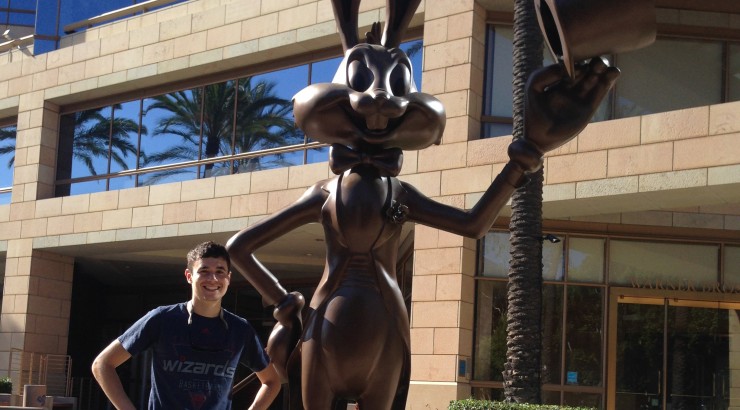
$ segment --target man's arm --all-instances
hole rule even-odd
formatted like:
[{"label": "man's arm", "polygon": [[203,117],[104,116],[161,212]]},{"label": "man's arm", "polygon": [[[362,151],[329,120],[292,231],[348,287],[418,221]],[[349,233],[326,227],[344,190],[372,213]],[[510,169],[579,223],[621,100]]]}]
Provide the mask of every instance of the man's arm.
[{"label": "man's arm", "polygon": [[266,368],[256,373],[262,385],[257,394],[253,403],[249,408],[249,410],[266,410],[276,397],[281,389],[281,381],[271,361]]},{"label": "man's arm", "polygon": [[92,366],[92,373],[108,398],[117,410],[135,410],[135,407],[124,391],[121,381],[115,369],[131,357],[128,351],[126,351],[118,340],[115,340],[102,351],[95,359]]}]

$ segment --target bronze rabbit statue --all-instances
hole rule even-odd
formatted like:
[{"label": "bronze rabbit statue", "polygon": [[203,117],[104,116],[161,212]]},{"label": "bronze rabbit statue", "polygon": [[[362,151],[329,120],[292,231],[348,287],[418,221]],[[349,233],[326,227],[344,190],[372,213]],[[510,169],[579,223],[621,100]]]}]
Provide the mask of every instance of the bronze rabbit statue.
[{"label": "bronze rabbit statue", "polygon": [[[332,83],[311,84],[294,96],[295,123],[311,138],[331,145],[328,164],[336,176],[313,184],[296,202],[234,235],[227,243],[234,267],[260,292],[266,304],[275,305],[274,317],[278,320],[266,348],[279,372],[289,383],[291,409],[322,410],[339,408],[354,400],[362,410],[404,409],[410,380],[410,350],[408,314],[396,278],[396,263],[402,225],[406,222],[418,223],[469,237],[483,237],[515,189],[527,181],[526,173],[540,169],[543,153],[565,143],[583,129],[620,72],[597,59],[581,70],[575,80],[569,79],[562,66],[551,66],[535,74],[530,81],[526,112],[526,138],[513,141],[509,148],[510,161],[471,210],[463,210],[433,201],[411,185],[398,179],[405,150],[420,150],[440,142],[445,126],[445,111],[439,100],[415,89],[410,60],[398,46],[421,0],[388,0],[386,22],[382,36],[377,22],[363,43],[358,40],[357,27],[359,0],[332,0],[345,55]],[[254,254],[259,248],[299,227],[316,221],[323,225],[326,244],[326,265],[321,279],[302,322],[303,296],[287,292]]]}]

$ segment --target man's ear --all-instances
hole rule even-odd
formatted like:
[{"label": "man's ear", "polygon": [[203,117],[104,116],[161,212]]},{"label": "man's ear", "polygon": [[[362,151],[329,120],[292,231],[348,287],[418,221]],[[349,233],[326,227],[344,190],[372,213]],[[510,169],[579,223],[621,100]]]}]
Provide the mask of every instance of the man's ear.
[{"label": "man's ear", "polygon": [[188,283],[192,284],[192,274],[191,272],[187,267],[184,272],[185,277]]}]

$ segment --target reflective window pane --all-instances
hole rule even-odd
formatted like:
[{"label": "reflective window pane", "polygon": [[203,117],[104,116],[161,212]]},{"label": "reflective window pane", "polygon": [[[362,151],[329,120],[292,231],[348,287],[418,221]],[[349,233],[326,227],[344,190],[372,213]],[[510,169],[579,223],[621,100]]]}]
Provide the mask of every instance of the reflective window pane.
[{"label": "reflective window pane", "polygon": [[113,123],[111,129],[111,172],[115,172],[132,169],[136,169],[138,144],[139,121],[140,107],[140,99],[126,103],[113,105]]},{"label": "reflective window pane", "polygon": [[340,64],[343,58],[341,57],[337,57],[331,59],[315,62],[311,64],[311,77],[310,82],[311,84],[322,83],[331,83]]},{"label": "reflective window pane", "polygon": [[488,138],[492,137],[512,135],[513,131],[513,125],[509,123],[483,123],[483,131],[482,138]]},{"label": "reflective window pane", "polygon": [[324,162],[328,161],[328,157],[329,147],[323,147],[321,148],[311,149],[307,150],[307,158],[306,163],[308,164],[320,162]]},{"label": "reflective window pane", "polygon": [[484,93],[484,115],[507,117],[512,117],[513,113],[512,107],[513,95],[512,79],[513,31],[512,27],[489,26],[487,39],[486,72],[486,83]]},{"label": "reflective window pane", "polygon": [[102,180],[98,180],[83,182],[74,183],[69,186],[70,191],[68,195],[75,195],[89,193],[102,192],[107,190],[107,180],[103,179]]},{"label": "reflective window pane", "polygon": [[[293,86],[281,85],[279,89],[275,75],[271,74],[244,78],[239,80],[235,142],[235,153],[242,153],[303,143],[303,134],[297,131],[292,114],[292,106],[291,99],[294,93],[298,91],[294,83]],[[305,82],[302,82],[300,88],[305,87]],[[250,162],[262,162],[255,159]]]},{"label": "reflective window pane", "polygon": [[554,284],[543,284],[542,317],[542,346],[541,359],[542,371],[541,373],[542,383],[551,384],[560,384],[562,368],[561,361],[562,332],[563,330],[562,322],[563,312],[563,286]]},{"label": "reflective window pane", "polygon": [[145,186],[163,184],[173,182],[178,182],[197,179],[198,171],[198,167],[194,166],[163,171],[155,171],[155,172],[139,174],[138,179],[137,186]]},{"label": "reflective window pane", "polygon": [[199,172],[200,178],[206,178],[219,176],[226,175],[230,175],[232,168],[232,161],[225,161],[223,162],[219,162],[208,164],[201,165],[199,168]]},{"label": "reflective window pane", "polygon": [[503,401],[505,398],[503,389],[498,389],[477,387],[473,387],[471,393],[472,397],[476,399],[482,400],[497,401]]},{"label": "reflective window pane", "polygon": [[724,249],[724,283],[730,287],[737,287],[740,291],[740,247],[732,246],[726,246]]},{"label": "reflective window pane", "polygon": [[602,283],[604,270],[604,248],[605,240],[602,238],[570,238],[568,252],[568,281],[579,282]]},{"label": "reflective window pane", "polygon": [[562,240],[554,243],[548,240],[544,240],[542,248],[543,256],[543,280],[560,281],[564,279],[564,267],[565,260],[563,250],[564,249]]},{"label": "reflective window pane", "polygon": [[565,366],[566,378],[565,384],[585,386],[602,386],[602,364],[604,292],[603,288],[582,286],[568,286],[566,333],[566,362]]},{"label": "reflective window pane", "polygon": [[[60,166],[66,170],[59,179],[68,178],[76,178],[109,173],[109,157],[112,107],[105,107],[77,112],[64,116],[61,126],[59,155],[60,159]],[[122,146],[120,153],[126,152],[128,147]]]},{"label": "reflective window pane", "polygon": [[[200,159],[212,158],[232,154],[232,143],[234,128],[234,119],[236,95],[236,81],[227,81],[222,83],[212,84],[204,87],[202,122],[202,142]],[[214,166],[209,165],[205,167],[209,170]]]},{"label": "reflective window pane", "polygon": [[510,247],[509,240],[510,234],[507,232],[490,232],[481,240],[483,255],[481,276],[505,278],[508,277],[510,254]]},{"label": "reflective window pane", "polygon": [[125,176],[114,178],[109,179],[109,185],[108,190],[116,190],[135,187],[136,175],[128,175],[130,176]]},{"label": "reflective window pane", "polygon": [[568,406],[590,408],[603,408],[602,403],[602,395],[598,394],[589,393],[585,393],[565,392],[562,404]]},{"label": "reflective window pane", "polygon": [[660,408],[661,388],[663,368],[664,305],[618,304],[617,333],[617,350],[619,358],[616,364],[616,409],[623,409]]},{"label": "reflective window pane", "polygon": [[713,104],[721,102],[723,62],[721,43],[695,40],[658,39],[655,43],[648,47],[619,55],[617,64],[623,73],[639,73],[639,75],[624,75],[620,77],[616,90],[616,117],[621,118]]},{"label": "reflective window pane", "polygon": [[0,127],[0,188],[8,188],[13,186],[13,173],[15,158],[16,132],[16,126],[6,126],[4,127]]},{"label": "reflective window pane", "polygon": [[200,151],[201,117],[201,110],[202,88],[188,90],[184,90],[145,99],[143,103],[142,129],[139,167],[143,168],[158,165],[174,164],[180,162],[198,160]]},{"label": "reflective window pane", "polygon": [[413,79],[417,89],[421,91],[422,89],[422,71],[423,43],[421,39],[407,42],[400,45],[400,47],[407,55],[411,62]]},{"label": "reflective window pane", "polygon": [[671,287],[684,289],[688,286],[714,286],[719,279],[718,274],[718,246],[714,245],[679,244],[614,240],[610,242],[609,281],[613,284],[642,287],[659,284],[667,288]]},{"label": "reflective window pane", "polygon": [[740,101],[740,44],[730,44],[728,48],[729,69],[729,74],[728,78],[729,82],[728,87],[729,91],[728,96],[728,101]]},{"label": "reflective window pane", "polygon": [[253,77],[253,84],[256,88],[258,84],[265,84],[269,85],[268,90],[270,95],[290,102],[294,95],[308,85],[309,80],[308,69],[308,65],[304,64],[299,66],[284,69],[257,75]]},{"label": "reflective window pane", "polygon": [[507,282],[482,280],[477,282],[476,325],[476,338],[475,345],[473,378],[477,380],[492,380],[499,381],[503,380],[502,372],[506,361],[506,333],[507,319],[506,315],[507,295]]}]

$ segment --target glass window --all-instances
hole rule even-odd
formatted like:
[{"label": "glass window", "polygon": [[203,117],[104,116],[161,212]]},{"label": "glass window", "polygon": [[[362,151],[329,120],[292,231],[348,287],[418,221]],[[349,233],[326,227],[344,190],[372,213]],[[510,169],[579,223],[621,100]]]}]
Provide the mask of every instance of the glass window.
[{"label": "glass window", "polygon": [[568,280],[574,282],[603,283],[605,239],[601,238],[569,238],[568,251]]},{"label": "glass window", "polygon": [[599,287],[581,286],[569,286],[567,293],[566,350],[566,362],[565,366],[566,378],[565,384],[585,386],[602,386],[602,324],[604,305],[604,289]]},{"label": "glass window", "polygon": [[667,288],[672,286],[676,288],[688,286],[714,286],[718,280],[718,263],[719,247],[714,245],[679,244],[613,240],[610,243],[609,277],[612,284],[637,286],[660,285]]},{"label": "glass window", "polygon": [[102,107],[78,112],[74,114],[74,131],[72,145],[71,177],[76,178],[108,173],[109,168],[111,122],[112,107]]},{"label": "glass window", "polygon": [[[235,154],[243,153],[303,143],[303,134],[297,131],[293,120],[291,99],[298,84],[277,88],[277,74],[271,74],[244,78],[239,80],[237,116],[237,127],[235,137]],[[245,172],[295,164],[284,159],[285,155],[272,155],[263,157],[259,156],[237,160],[237,172]],[[305,87],[307,73],[300,84],[300,88]],[[300,158],[299,164],[303,163],[302,152]],[[306,66],[301,66],[307,70]]]},{"label": "glass window", "polygon": [[512,27],[489,26],[487,40],[488,44],[486,60],[486,84],[484,104],[484,115],[504,117],[512,117],[513,88],[512,84],[513,72],[513,31]]},{"label": "glass window", "polygon": [[507,278],[509,269],[510,249],[509,239],[510,235],[508,232],[489,232],[482,240],[483,259],[482,260],[482,276],[491,277]]},{"label": "glass window", "polygon": [[311,64],[311,75],[310,82],[311,84],[322,83],[331,83],[340,64],[344,57],[337,57],[331,59],[315,62]]},{"label": "glass window", "polygon": [[[12,188],[13,182],[13,168],[15,156],[16,128],[13,124],[13,126],[8,126],[0,127],[0,189],[8,188]],[[0,192],[0,204],[8,204],[11,200],[11,193],[9,192]]]},{"label": "glass window", "polygon": [[730,287],[737,287],[740,291],[740,247],[732,246],[725,246],[724,251],[724,283]]},{"label": "glass window", "polygon": [[740,44],[730,44],[728,48],[728,58],[729,62],[728,77],[728,101],[736,101],[740,100]]},{"label": "glass window", "polygon": [[602,395],[598,394],[589,393],[585,393],[565,392],[562,405],[570,406],[588,408],[603,408],[602,403]]},{"label": "glass window", "polygon": [[141,145],[139,163],[139,168],[197,160],[200,154],[201,114],[201,105],[203,93],[202,88],[184,90],[145,99],[143,105]]},{"label": "glass window", "polygon": [[155,185],[197,179],[198,171],[198,166],[193,166],[191,167],[179,168],[162,171],[157,171],[149,173],[144,173],[137,175],[138,179],[137,186],[142,186]]},{"label": "glass window", "polygon": [[[512,134],[513,101],[513,28],[506,26],[496,26],[490,25],[487,32],[486,67],[483,106],[482,138],[494,137]],[[611,98],[606,97],[594,115],[592,121],[600,121],[608,119],[611,111]],[[552,64],[556,61],[545,46],[543,50],[543,67]]]},{"label": "glass window", "polygon": [[422,90],[422,67],[423,43],[421,39],[407,42],[400,45],[400,47],[407,55],[411,62],[413,78],[415,84],[418,90]]},{"label": "glass window", "polygon": [[543,240],[542,253],[543,251],[543,280],[556,281],[562,281],[564,278],[565,261],[564,256],[564,249],[562,240],[554,243],[548,240]]},{"label": "glass window", "polygon": [[140,100],[113,105],[113,124],[111,128],[111,159],[110,172],[118,172],[131,169],[136,169],[136,162],[139,140],[138,136],[139,128]]},{"label": "glass window", "polygon": [[722,102],[722,92],[723,52],[721,43],[695,40],[658,39],[652,46],[618,55],[617,66],[624,72],[636,75],[621,75],[616,87],[616,117],[621,118],[713,104]]},{"label": "glass window", "polygon": [[506,348],[507,318],[506,314],[507,298],[507,282],[482,280],[477,282],[476,326],[475,357],[473,376],[475,380],[490,380],[499,381],[503,380],[502,372],[506,361]]},{"label": "glass window", "polygon": [[562,368],[561,361],[562,334],[563,328],[562,324],[563,316],[563,286],[559,284],[544,284],[542,290],[543,295],[542,304],[542,345],[541,360],[542,370],[541,375],[542,383],[549,384],[560,384]]}]

